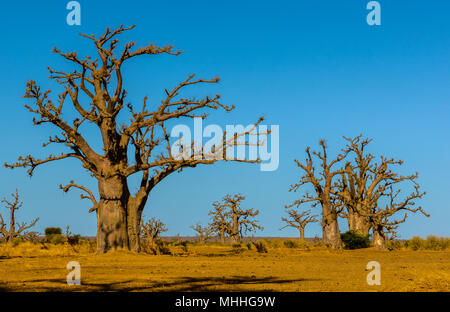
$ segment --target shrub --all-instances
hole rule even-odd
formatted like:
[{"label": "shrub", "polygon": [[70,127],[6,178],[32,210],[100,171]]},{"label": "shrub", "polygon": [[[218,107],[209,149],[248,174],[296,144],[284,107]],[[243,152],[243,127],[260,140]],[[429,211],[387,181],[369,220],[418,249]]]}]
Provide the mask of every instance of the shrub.
[{"label": "shrub", "polygon": [[409,240],[408,240],[406,244],[408,248],[409,248],[415,251],[418,250],[423,249],[425,244],[424,240],[420,237],[416,236]]},{"label": "shrub", "polygon": [[436,250],[444,250],[450,247],[450,239],[448,238],[440,237],[432,235],[428,235],[426,240],[425,243],[425,249]]},{"label": "shrub", "polygon": [[366,248],[370,247],[371,244],[370,239],[370,235],[365,236],[360,234],[357,231],[351,230],[341,234],[342,243],[343,241],[344,245],[344,249],[355,249]]},{"label": "shrub", "polygon": [[61,234],[50,234],[45,236],[44,242],[49,243],[56,244],[54,245],[62,244],[66,241],[65,237]]},{"label": "shrub", "polygon": [[45,230],[45,236],[56,234],[62,234],[62,232],[61,228],[57,227],[47,227]]},{"label": "shrub", "polygon": [[273,241],[269,241],[271,242],[269,243],[271,247],[275,249],[280,247],[280,242],[277,240],[271,240]]},{"label": "shrub", "polygon": [[258,241],[255,243],[254,241],[253,244],[255,247],[258,253],[266,253],[268,252],[266,242],[262,241]]},{"label": "shrub", "polygon": [[290,248],[297,248],[298,246],[298,242],[293,240],[285,240],[283,243],[285,247]]},{"label": "shrub", "polygon": [[248,250],[252,250],[252,248],[253,244],[249,242],[245,244],[247,245],[246,246]]},{"label": "shrub", "polygon": [[75,235],[71,235],[67,237],[67,242],[72,246],[77,245],[79,244],[81,239],[81,235],[77,234]]},{"label": "shrub", "polygon": [[[160,240],[156,240],[154,248],[152,248],[154,254],[157,255],[170,255],[171,253],[167,242]],[[187,252],[187,247],[186,250],[185,252]]]},{"label": "shrub", "polygon": [[386,248],[390,251],[396,250],[400,250],[404,245],[401,241],[395,240],[388,240],[386,243]]},{"label": "shrub", "polygon": [[243,249],[241,243],[235,243],[233,244],[232,245],[232,250],[231,252],[235,254],[240,254],[244,252],[245,251],[244,247]]},{"label": "shrub", "polygon": [[406,247],[415,251],[420,250],[444,250],[450,248],[450,238],[440,237],[435,236],[433,235],[429,235],[425,240],[420,237],[416,236],[412,238],[405,243]]},{"label": "shrub", "polygon": [[17,238],[12,239],[11,244],[12,247],[17,247],[22,241],[23,240],[19,237],[15,237]]}]

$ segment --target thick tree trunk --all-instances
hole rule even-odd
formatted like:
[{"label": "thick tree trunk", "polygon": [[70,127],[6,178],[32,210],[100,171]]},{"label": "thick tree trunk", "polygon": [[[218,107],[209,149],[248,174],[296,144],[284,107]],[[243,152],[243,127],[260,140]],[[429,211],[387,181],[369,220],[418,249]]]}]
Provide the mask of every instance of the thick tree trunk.
[{"label": "thick tree trunk", "polygon": [[238,243],[240,242],[239,227],[239,221],[237,217],[238,216],[233,216],[233,220],[232,229],[231,239],[233,243]]},{"label": "thick tree trunk", "polygon": [[358,214],[357,212],[349,208],[348,213],[348,226],[350,231],[352,230],[358,232],[362,235],[367,236],[369,233],[370,229],[370,225],[367,218]]},{"label": "thick tree trunk", "polygon": [[334,249],[342,249],[342,244],[339,227],[337,219],[337,214],[332,208],[330,203],[324,202],[326,203],[322,203],[322,223],[323,237],[323,241],[325,245]]},{"label": "thick tree trunk", "polygon": [[127,227],[127,208],[129,196],[129,193],[125,177],[114,176],[107,179],[101,179],[98,184],[99,186],[100,200],[97,217],[98,217],[97,228],[97,253],[104,253],[111,250],[122,249],[129,249],[129,245]]},{"label": "thick tree trunk", "polygon": [[134,197],[130,198],[128,202],[127,213],[127,225],[129,244],[130,250],[136,252],[140,252],[140,240],[141,228],[142,212],[147,201],[148,195],[139,193]]},{"label": "thick tree trunk", "polygon": [[299,239],[302,241],[304,241],[305,237],[304,236],[304,228],[299,228],[299,235],[300,233]]},{"label": "thick tree trunk", "polygon": [[225,237],[224,230],[221,230],[220,233],[220,239],[223,246],[225,243]]},{"label": "thick tree trunk", "polygon": [[373,240],[374,248],[378,250],[386,250],[386,239],[384,233],[380,230],[374,229],[373,234]]}]

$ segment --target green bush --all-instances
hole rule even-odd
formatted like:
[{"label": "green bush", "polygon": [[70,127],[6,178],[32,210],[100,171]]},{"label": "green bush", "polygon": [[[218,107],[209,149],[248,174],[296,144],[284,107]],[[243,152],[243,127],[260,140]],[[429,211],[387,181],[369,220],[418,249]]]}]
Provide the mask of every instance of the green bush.
[{"label": "green bush", "polygon": [[351,230],[341,234],[342,243],[343,241],[344,245],[344,249],[355,249],[366,248],[370,247],[371,243],[370,239],[370,235],[365,236],[360,234],[357,231]]},{"label": "green bush", "polygon": [[299,245],[297,241],[291,240],[285,240],[283,243],[285,247],[290,248],[298,248],[298,244]]},{"label": "green bush", "polygon": [[56,245],[61,244],[62,244],[66,241],[65,237],[61,234],[48,234],[50,235],[46,235],[45,239],[44,237],[44,242],[47,243],[51,243]]},{"label": "green bush", "polygon": [[254,241],[253,244],[255,247],[258,253],[266,253],[268,252],[266,242],[262,241],[258,241],[255,243]]},{"label": "green bush", "polygon": [[54,234],[62,234],[62,232],[61,228],[57,227],[47,227],[45,230],[45,236],[51,235]]}]

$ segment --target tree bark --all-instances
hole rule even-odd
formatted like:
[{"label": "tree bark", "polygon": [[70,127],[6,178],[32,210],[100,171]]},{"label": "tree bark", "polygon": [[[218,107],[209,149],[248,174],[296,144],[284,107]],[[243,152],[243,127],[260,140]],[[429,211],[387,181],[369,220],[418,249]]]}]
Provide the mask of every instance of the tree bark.
[{"label": "tree bark", "polygon": [[337,213],[332,208],[330,203],[326,201],[322,203],[322,221],[323,241],[325,245],[334,249],[342,249],[342,244],[339,227],[337,219]]},{"label": "tree bark", "polygon": [[117,175],[106,179],[100,179],[98,185],[99,185],[100,201],[98,209],[97,236],[97,253],[104,253],[111,250],[122,249],[129,249],[129,244],[127,226],[127,209],[129,197],[130,196],[125,178]]},{"label": "tree bark", "polygon": [[304,228],[299,227],[301,228],[299,228],[299,232],[300,236],[299,237],[301,241],[304,241],[305,237],[304,236]]},{"label": "tree bark", "polygon": [[370,227],[371,227],[368,218],[364,216],[362,216],[356,211],[352,209],[348,209],[348,223],[349,231],[353,230],[354,231],[358,232],[360,234],[365,236],[369,235]]},{"label": "tree bark", "polygon": [[240,242],[239,227],[239,221],[236,215],[234,215],[233,218],[232,231],[231,235],[231,239],[233,243],[238,243]]},{"label": "tree bark", "polygon": [[373,234],[373,240],[374,248],[378,250],[386,250],[386,240],[385,236],[383,232],[377,229],[374,229]]},{"label": "tree bark", "polygon": [[140,252],[140,241],[141,227],[142,213],[148,198],[148,194],[144,194],[140,192],[134,197],[130,197],[127,208],[127,227],[129,243],[130,250],[136,252]]},{"label": "tree bark", "polygon": [[220,236],[221,244],[224,245],[225,243],[225,236],[223,228],[220,232]]}]

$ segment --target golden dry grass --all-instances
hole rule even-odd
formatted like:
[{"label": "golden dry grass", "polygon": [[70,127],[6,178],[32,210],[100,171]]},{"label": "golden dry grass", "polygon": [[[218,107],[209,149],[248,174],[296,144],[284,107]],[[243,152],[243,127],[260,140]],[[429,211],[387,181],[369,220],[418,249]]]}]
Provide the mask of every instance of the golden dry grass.
[{"label": "golden dry grass", "polygon": [[[0,245],[0,290],[13,291],[295,291],[450,291],[450,251],[419,251],[403,250],[387,252],[381,252],[370,249],[356,250],[332,251],[322,248],[301,249],[297,248],[270,248],[268,253],[261,254],[254,250],[246,250],[239,254],[234,254],[232,246],[189,246],[189,255],[176,250],[172,250],[176,255],[161,255],[135,254],[128,252],[116,252],[99,256],[92,252],[92,246],[83,245],[76,250],[67,245],[57,246],[51,245],[44,249],[39,244],[23,243],[15,247]],[[67,269],[66,264],[70,261],[78,261],[81,266],[82,286],[69,286],[66,282]],[[365,280],[368,273],[365,269],[368,262],[374,260],[381,264],[381,286],[368,286]]]}]

